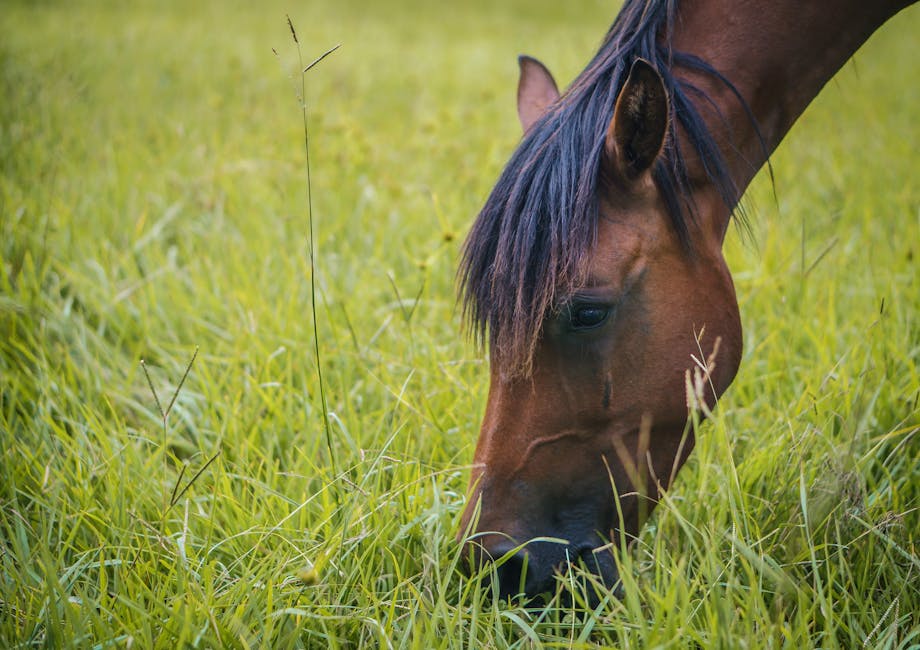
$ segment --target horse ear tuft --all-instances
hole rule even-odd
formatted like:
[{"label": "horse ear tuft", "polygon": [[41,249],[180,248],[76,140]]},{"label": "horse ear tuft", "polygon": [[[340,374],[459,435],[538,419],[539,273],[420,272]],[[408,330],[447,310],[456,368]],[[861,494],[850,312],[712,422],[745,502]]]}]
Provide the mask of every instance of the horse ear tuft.
[{"label": "horse ear tuft", "polygon": [[554,78],[545,66],[536,59],[522,54],[518,59],[520,72],[517,95],[518,115],[525,134],[537,120],[541,117],[548,107],[559,99],[560,95]]},{"label": "horse ear tuft", "polygon": [[658,72],[647,60],[636,59],[617,98],[613,117],[608,128],[605,141],[605,157],[616,175],[631,180],[649,170],[662,151],[667,133],[669,120],[669,100],[664,81]]}]

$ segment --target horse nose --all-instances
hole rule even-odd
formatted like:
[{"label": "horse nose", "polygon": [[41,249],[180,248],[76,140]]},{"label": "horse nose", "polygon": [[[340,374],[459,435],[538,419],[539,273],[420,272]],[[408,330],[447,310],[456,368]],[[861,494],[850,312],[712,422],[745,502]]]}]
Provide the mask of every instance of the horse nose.
[{"label": "horse nose", "polygon": [[[467,540],[466,546],[468,550],[464,564],[468,574],[474,575],[480,570],[483,585],[495,588],[501,599],[522,596],[530,602],[538,602],[555,589],[558,574],[571,569],[571,565],[578,565],[600,579],[602,585],[618,598],[622,596],[619,574],[613,555],[607,550],[596,548],[598,544],[586,542],[574,546],[545,541],[531,541],[522,546],[509,537],[488,536]],[[581,583],[589,602],[596,605],[602,595],[589,583]]]},{"label": "horse nose", "polygon": [[534,571],[532,555],[509,539],[502,538],[487,540],[478,540],[469,542],[472,546],[471,559],[473,564],[468,566],[472,571],[489,568],[489,574],[483,576],[484,580],[493,580],[498,589],[499,597],[503,599],[527,592],[526,585],[529,575]]},{"label": "horse nose", "polygon": [[525,591],[526,572],[529,558],[527,553],[522,549],[514,550],[512,543],[508,542],[492,550],[495,563],[495,578],[498,584],[499,598],[505,598],[517,595]]}]

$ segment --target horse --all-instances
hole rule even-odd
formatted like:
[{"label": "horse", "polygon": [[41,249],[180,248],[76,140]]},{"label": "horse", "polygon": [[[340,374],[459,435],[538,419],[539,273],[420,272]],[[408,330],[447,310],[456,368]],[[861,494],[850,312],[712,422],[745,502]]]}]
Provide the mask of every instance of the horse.
[{"label": "horse", "polygon": [[746,187],[817,93],[876,29],[910,3],[903,0],[831,0],[803,3],[796,0],[626,0],[594,57],[563,94],[545,65],[530,57],[519,57],[518,113],[524,134],[469,232],[461,254],[458,293],[466,326],[490,351],[490,385],[459,534],[470,571],[489,566],[499,595],[533,597],[553,590],[558,573],[579,562],[607,588],[615,590],[620,580],[612,549],[632,541],[694,447],[694,434],[689,422],[694,392],[704,413],[713,408],[738,371],[742,352],[742,331],[733,281],[721,251],[725,235]]}]

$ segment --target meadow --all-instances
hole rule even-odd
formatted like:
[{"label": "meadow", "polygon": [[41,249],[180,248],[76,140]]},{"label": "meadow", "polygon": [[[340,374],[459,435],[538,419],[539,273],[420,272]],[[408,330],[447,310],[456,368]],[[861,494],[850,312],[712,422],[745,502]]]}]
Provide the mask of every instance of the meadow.
[{"label": "meadow", "polygon": [[[619,554],[624,593],[593,608],[558,597],[540,610],[502,601],[456,569],[461,556],[455,538],[488,382],[488,355],[464,338],[455,298],[454,274],[464,235],[520,135],[514,104],[518,53],[538,55],[565,85],[592,55],[617,9],[608,3],[506,2],[169,2],[3,2],[0,23],[0,647],[33,647],[779,648],[920,647],[920,163],[919,6],[885,26],[830,83],[773,157],[775,185],[761,173],[745,197],[748,228],[734,228],[726,241],[746,331],[743,367],[712,418],[699,426],[697,450],[633,548]],[[315,259],[311,254],[302,95],[307,106]],[[303,76],[305,64],[339,43],[340,48]]]}]

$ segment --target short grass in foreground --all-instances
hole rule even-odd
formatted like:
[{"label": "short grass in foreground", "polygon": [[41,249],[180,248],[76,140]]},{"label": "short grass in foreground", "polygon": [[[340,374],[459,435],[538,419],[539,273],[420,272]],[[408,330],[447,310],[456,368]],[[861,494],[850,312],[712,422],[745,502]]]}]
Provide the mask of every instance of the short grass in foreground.
[{"label": "short grass in foreground", "polygon": [[[519,135],[513,105],[516,54],[527,51],[546,60],[561,79],[570,80],[593,52],[616,9],[595,1],[573,11],[556,3],[343,3],[322,5],[7,3],[0,15],[0,344],[0,644],[99,647],[592,647],[909,647],[920,643],[920,440],[920,291],[916,270],[920,247],[920,136],[915,55],[920,13],[913,8],[883,30],[829,86],[774,158],[777,198],[764,177],[748,193],[753,236],[730,234],[728,248],[747,335],[742,370],[712,421],[702,425],[695,455],[633,549],[621,555],[625,596],[585,613],[558,600],[542,611],[501,603],[458,573],[454,538],[487,383],[487,363],[459,334],[452,279],[462,237]],[[324,437],[314,361],[298,62],[283,16],[290,12],[307,59],[340,42],[343,46],[307,77],[317,251],[317,308],[337,476]]]}]

